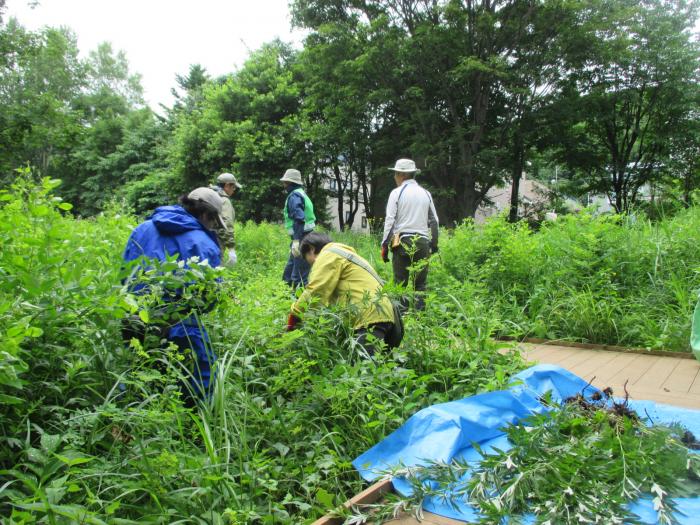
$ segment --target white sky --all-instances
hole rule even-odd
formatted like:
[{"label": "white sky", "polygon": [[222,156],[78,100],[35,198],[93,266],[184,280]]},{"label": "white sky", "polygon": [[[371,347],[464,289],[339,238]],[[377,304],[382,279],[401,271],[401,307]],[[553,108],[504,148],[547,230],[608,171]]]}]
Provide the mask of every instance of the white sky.
[{"label": "white sky", "polygon": [[171,105],[173,101],[170,90],[175,84],[175,74],[187,74],[190,64],[198,63],[205,67],[210,76],[214,77],[234,71],[241,66],[251,51],[276,38],[300,46],[304,33],[298,30],[292,31],[287,0],[41,0],[34,9],[29,8],[30,0],[7,0],[5,18],[16,17],[23,26],[33,30],[46,26],[68,26],[77,36],[79,50],[84,57],[101,42],[110,41],[114,50],[125,50],[131,71],[141,74],[145,99],[154,110],[158,110],[158,103]]}]

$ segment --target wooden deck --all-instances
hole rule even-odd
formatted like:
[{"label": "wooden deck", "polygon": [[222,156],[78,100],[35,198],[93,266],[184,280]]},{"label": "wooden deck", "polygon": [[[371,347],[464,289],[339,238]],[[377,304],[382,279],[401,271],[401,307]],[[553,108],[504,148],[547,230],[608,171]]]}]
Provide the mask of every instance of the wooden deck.
[{"label": "wooden deck", "polygon": [[526,359],[533,362],[559,365],[588,381],[592,380],[592,384],[600,388],[611,387],[615,396],[624,396],[624,385],[627,380],[627,389],[631,399],[648,400],[689,408],[700,409],[700,362],[691,357],[668,356],[567,347],[550,344],[521,344],[517,345]]},{"label": "wooden deck", "polygon": [[[624,384],[631,399],[648,400],[689,408],[700,409],[700,363],[690,355],[661,355],[657,352],[653,355],[638,352],[616,351],[588,348],[550,344],[539,344],[521,343],[517,345],[525,359],[535,364],[555,364],[563,367],[600,388],[611,387],[615,396],[624,396]],[[426,512],[421,521],[411,516],[403,516],[386,523],[393,525],[464,525],[464,522],[439,516]],[[346,505],[375,502],[391,488],[389,481],[382,481],[370,487],[351,500]],[[312,525],[336,525],[343,521],[324,516]]]}]

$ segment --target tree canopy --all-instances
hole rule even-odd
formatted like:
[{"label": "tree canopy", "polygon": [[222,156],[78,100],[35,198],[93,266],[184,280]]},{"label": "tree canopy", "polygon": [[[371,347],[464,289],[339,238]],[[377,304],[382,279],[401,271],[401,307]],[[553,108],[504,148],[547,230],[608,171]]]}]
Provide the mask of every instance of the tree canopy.
[{"label": "tree canopy", "polygon": [[361,203],[368,218],[380,217],[392,181],[387,170],[398,157],[413,157],[422,169],[422,181],[433,193],[442,223],[453,224],[474,215],[493,187],[512,183],[511,220],[518,219],[518,183],[529,165],[562,174],[562,188],[572,195],[591,193],[608,196],[618,212],[629,211],[650,187],[659,187],[688,206],[698,183],[698,40],[693,31],[699,8],[696,0],[399,0],[292,0],[292,23],[309,31],[301,50],[276,40],[253,52],[238,71],[213,79],[201,64],[185,65],[174,78],[172,107],[163,107],[163,117],[144,106],[139,74],[131,72],[126,55],[105,42],[81,59],[74,35],[66,27],[29,31],[12,19],[0,21],[0,49],[4,67],[0,71],[0,178],[10,181],[16,168],[29,165],[43,175],[63,179],[62,196],[73,203],[78,214],[95,214],[117,194],[140,213],[171,200],[193,186],[211,183],[220,171],[234,171],[246,185],[238,207],[240,219],[279,220],[281,201],[279,178],[288,167],[300,169],[323,216],[326,196],[336,197],[341,226],[351,226]]}]

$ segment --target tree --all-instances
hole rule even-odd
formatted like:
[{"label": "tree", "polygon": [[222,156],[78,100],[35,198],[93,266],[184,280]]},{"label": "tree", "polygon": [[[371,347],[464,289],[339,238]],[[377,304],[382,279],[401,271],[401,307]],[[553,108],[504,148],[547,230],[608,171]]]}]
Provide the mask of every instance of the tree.
[{"label": "tree", "polygon": [[325,36],[334,25],[338,34],[367,35],[361,59],[376,65],[371,71],[375,76],[366,80],[373,93],[382,95],[383,99],[375,101],[375,137],[381,137],[385,127],[394,139],[392,157],[411,156],[422,162],[427,179],[436,189],[434,193],[441,214],[449,223],[473,215],[489,189],[505,178],[513,157],[509,152],[508,126],[513,119],[512,110],[506,103],[506,83],[514,67],[519,50],[528,43],[526,37],[540,2],[523,0],[501,1],[408,0],[399,2],[387,0],[296,0],[293,4],[295,22]]},{"label": "tree", "polygon": [[689,99],[685,94],[698,82],[698,47],[689,35],[697,16],[697,3],[679,0],[588,1],[576,33],[581,45],[568,58],[569,74],[554,114],[563,122],[556,135],[564,138],[559,145],[559,156],[571,168],[581,173],[588,182],[585,190],[606,193],[618,212],[626,212],[633,205],[642,186],[663,177],[662,163],[689,108]]},{"label": "tree", "polygon": [[47,28],[37,33],[27,31],[11,18],[8,23],[0,28],[0,40],[4,65],[0,70],[0,143],[0,164],[1,176],[6,180],[12,176],[13,170],[28,163],[40,174],[60,178],[64,166],[63,162],[80,132],[79,116],[71,106],[71,102],[80,92],[84,84],[84,68],[79,59],[75,36],[69,30]]},{"label": "tree", "polygon": [[317,215],[323,216],[325,209],[320,177],[314,176],[303,132],[304,127],[300,111],[300,86],[294,77],[293,66],[296,56],[290,47],[279,42],[273,42],[254,52],[238,72],[216,82],[207,83],[203,89],[201,102],[195,110],[178,118],[173,136],[171,159],[178,174],[188,186],[192,187],[210,183],[220,171],[232,171],[238,174],[246,190],[240,193],[242,219],[279,220],[284,196],[279,179],[287,168],[296,167],[307,177],[307,188],[317,208]]},{"label": "tree", "polygon": [[[378,62],[372,58],[372,46],[368,40],[369,34],[363,27],[354,27],[354,34],[335,25],[323,28],[308,38],[304,49],[295,63],[302,87],[302,117],[307,145],[316,174],[335,182],[331,195],[337,199],[337,215],[341,229],[351,228],[360,204],[364,205],[365,212],[369,219],[374,217],[376,199],[372,199],[381,177],[388,179],[385,169],[378,178],[375,168],[385,167],[388,163],[381,156],[381,136],[377,134],[384,96],[377,91],[378,82],[371,80],[379,77]],[[345,204],[349,207],[346,221]]]},{"label": "tree", "polygon": [[175,99],[172,109],[161,105],[165,110],[168,116],[167,118],[171,128],[174,128],[177,118],[184,113],[190,113],[196,109],[202,100],[203,89],[211,80],[204,67],[198,64],[194,64],[189,67],[187,76],[176,74],[176,87],[171,89],[171,93]]}]

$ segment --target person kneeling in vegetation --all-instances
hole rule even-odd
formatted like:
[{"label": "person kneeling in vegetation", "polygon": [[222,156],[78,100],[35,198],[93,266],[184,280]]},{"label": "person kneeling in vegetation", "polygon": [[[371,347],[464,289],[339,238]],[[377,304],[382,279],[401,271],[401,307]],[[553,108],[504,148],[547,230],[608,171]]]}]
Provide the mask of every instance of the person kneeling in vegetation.
[{"label": "person kneeling in vegetation", "polygon": [[369,356],[375,355],[377,342],[385,341],[394,324],[393,306],[389,298],[383,294],[381,280],[368,262],[357,254],[352,247],[331,241],[327,235],[320,233],[310,233],[302,241],[300,247],[301,255],[311,267],[308,284],[300,297],[292,306],[287,325],[287,331],[296,329],[306,308],[310,303],[317,301],[326,306],[333,304],[345,305],[352,314],[351,321],[359,344]]},{"label": "person kneeling in vegetation", "polygon": [[132,318],[124,326],[123,337],[128,343],[134,337],[143,344],[147,333],[155,331],[158,336],[174,344],[184,356],[192,349],[193,363],[186,362],[191,389],[182,388],[187,405],[193,401],[190,391],[194,391],[198,397],[207,397],[212,379],[211,369],[216,357],[210,347],[208,334],[196,315],[212,309],[215,303],[211,297],[211,285],[217,281],[213,279],[198,282],[190,267],[198,268],[198,275],[205,275],[205,266],[218,267],[221,261],[221,251],[215,229],[224,227],[221,217],[222,200],[213,189],[201,187],[181,198],[181,205],[158,207],[150,218],[134,229],[126,245],[123,258],[126,263],[137,261],[131,268],[131,274],[124,280],[130,292],[142,296],[155,293],[160,295],[156,298],[157,304],[150,315],[140,316],[146,325]]}]

